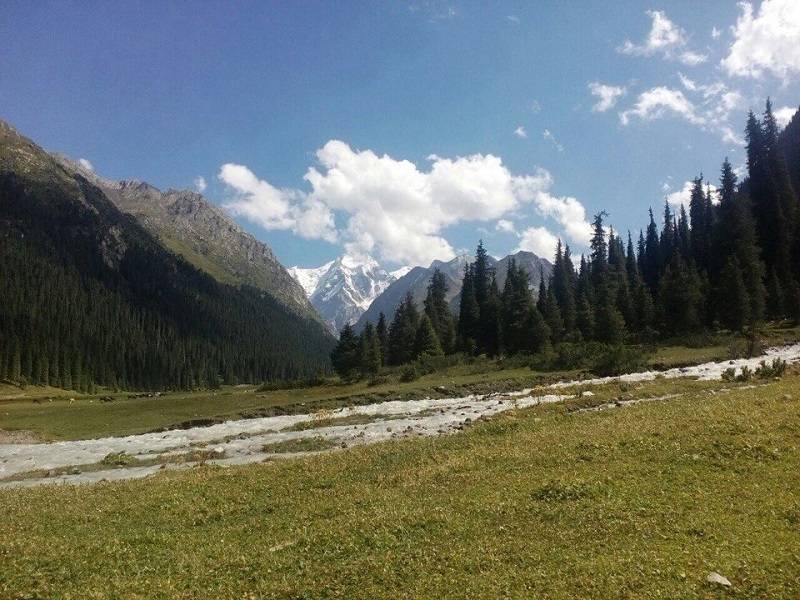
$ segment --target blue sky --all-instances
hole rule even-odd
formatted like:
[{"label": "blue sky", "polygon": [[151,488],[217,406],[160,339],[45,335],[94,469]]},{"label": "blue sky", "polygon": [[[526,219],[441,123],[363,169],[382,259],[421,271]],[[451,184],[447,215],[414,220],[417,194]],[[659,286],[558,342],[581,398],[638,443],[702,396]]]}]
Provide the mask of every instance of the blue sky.
[{"label": "blue sky", "polygon": [[747,109],[761,110],[768,94],[777,109],[800,104],[800,11],[791,0],[765,0],[739,6],[736,2],[463,2],[129,2],[10,2],[0,16],[0,116],[46,148],[88,160],[105,177],[142,179],[162,188],[194,187],[202,176],[207,197],[231,211],[245,228],[272,246],[285,265],[315,266],[344,252],[373,255],[388,266],[422,263],[473,247],[480,236],[498,257],[521,247],[544,254],[558,235],[580,251],[586,239],[586,220],[604,208],[619,231],[643,226],[649,205],[660,211],[666,194],[677,203],[684,183],[702,171],[715,179],[726,154],[736,167],[745,161],[740,141]]}]

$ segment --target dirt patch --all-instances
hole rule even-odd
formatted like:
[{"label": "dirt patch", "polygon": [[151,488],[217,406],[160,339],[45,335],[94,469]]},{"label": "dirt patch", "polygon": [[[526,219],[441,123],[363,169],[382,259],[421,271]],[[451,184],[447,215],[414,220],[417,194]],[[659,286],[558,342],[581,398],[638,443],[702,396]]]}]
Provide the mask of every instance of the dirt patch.
[{"label": "dirt patch", "polygon": [[6,430],[0,429],[0,444],[20,444],[41,443],[44,441],[33,432],[25,430]]}]

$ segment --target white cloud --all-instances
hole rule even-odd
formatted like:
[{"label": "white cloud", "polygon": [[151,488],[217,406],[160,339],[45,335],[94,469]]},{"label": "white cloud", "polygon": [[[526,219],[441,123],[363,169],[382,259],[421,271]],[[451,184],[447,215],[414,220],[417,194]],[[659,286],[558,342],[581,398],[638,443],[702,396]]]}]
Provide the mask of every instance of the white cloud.
[{"label": "white cloud", "polygon": [[731,126],[730,120],[735,110],[743,106],[744,99],[738,91],[730,89],[720,81],[710,84],[700,84],[680,73],[679,77],[684,88],[698,96],[697,101],[693,101],[680,90],[659,86],[641,93],[632,108],[621,112],[619,116],[623,125],[628,125],[634,117],[644,121],[651,121],[672,116],[680,118],[707,131],[717,132],[724,142],[740,146],[744,143]]},{"label": "white cloud", "polygon": [[786,127],[798,109],[794,107],[785,106],[774,110],[774,115],[777,122],[780,127]]},{"label": "white cloud", "polygon": [[623,125],[628,125],[633,116],[645,121],[650,121],[661,118],[669,114],[676,115],[696,125],[705,125],[705,119],[699,115],[693,103],[687,99],[681,91],[664,87],[658,86],[640,94],[633,108],[620,113],[620,118]]},{"label": "white cloud", "polygon": [[757,78],[768,72],[786,82],[791,76],[800,72],[800,3],[796,0],[763,0],[755,17],[751,2],[740,2],[741,14],[732,30],[734,38],[727,55],[721,62],[723,69],[730,75]]},{"label": "white cloud", "polygon": [[551,142],[558,152],[563,152],[564,148],[562,144],[558,142],[554,135],[548,129],[544,129],[543,134],[543,139],[547,140],[547,141]]},{"label": "white cloud", "polygon": [[269,230],[276,229],[290,230],[308,239],[321,239],[332,242],[337,240],[333,214],[324,204],[309,198],[304,198],[302,194],[294,190],[278,189],[263,180],[258,179],[252,171],[245,166],[230,163],[222,165],[218,178],[231,188],[235,195],[224,206],[235,215],[241,216]]},{"label": "white cloud", "polygon": [[520,234],[520,241],[518,246],[513,252],[524,251],[528,251],[548,260],[553,260],[558,240],[557,236],[544,227],[529,227]]},{"label": "white cloud", "polygon": [[614,107],[619,99],[626,93],[625,87],[609,85],[596,82],[590,82],[588,86],[591,94],[599,99],[592,108],[592,112],[604,112]]},{"label": "white cloud", "polygon": [[[677,207],[683,204],[688,212],[689,209],[689,204],[691,197],[691,192],[694,186],[694,181],[686,181],[681,189],[673,192],[666,195],[666,199],[668,203]],[[717,205],[718,202],[717,188],[711,184],[710,188],[712,195],[712,202]],[[706,187],[704,184],[704,192],[706,191]]]},{"label": "white cloud", "polygon": [[203,193],[207,188],[207,182],[203,176],[199,176],[194,179],[194,184],[195,188],[198,193]]},{"label": "white cloud", "polygon": [[505,18],[509,21],[513,23],[518,24],[520,23],[520,20],[518,16],[514,15],[509,15]]},{"label": "white cloud", "polygon": [[706,61],[708,56],[691,50],[687,48],[688,41],[686,33],[668,18],[665,12],[661,11],[651,10],[646,13],[651,19],[651,28],[646,39],[640,44],[635,44],[629,40],[625,41],[618,51],[624,54],[639,56],[652,56],[659,53],[665,59],[677,60],[689,66],[695,66]]},{"label": "white cloud", "polygon": [[533,100],[530,106],[530,110],[534,113],[538,113],[541,111],[541,107],[540,103],[536,100]]},{"label": "white cloud", "polygon": [[527,132],[524,127],[521,125],[514,130],[513,134],[517,137],[523,139],[528,137]]},{"label": "white cloud", "polygon": [[94,168],[92,164],[88,159],[84,158],[80,158],[77,162],[81,165],[80,166],[89,171],[94,171]]},{"label": "white cloud", "polygon": [[[429,264],[433,259],[451,259],[456,253],[442,234],[444,229],[457,223],[498,221],[530,204],[540,216],[554,220],[562,227],[567,238],[578,244],[587,244],[591,231],[582,205],[576,198],[555,196],[550,193],[553,181],[549,173],[541,168],[529,175],[513,175],[497,156],[479,154],[451,159],[431,154],[429,170],[421,170],[411,162],[377,154],[370,150],[355,150],[344,142],[331,140],[315,153],[319,164],[309,168],[304,178],[311,188],[308,192],[277,188],[258,178],[245,166],[225,164],[219,173],[221,178],[236,194],[226,205],[233,212],[267,228],[290,230],[309,238],[338,239],[350,255],[373,254],[384,260],[404,264]],[[334,228],[335,216],[342,225],[339,231]]]},{"label": "white cloud", "polygon": [[509,220],[505,219],[501,219],[497,221],[495,226],[495,230],[506,233],[516,233],[516,228],[513,222]]},{"label": "white cloud", "polygon": [[721,36],[721,30],[720,30],[715,26],[713,26],[711,31],[711,35],[712,39],[716,40],[720,38]]}]

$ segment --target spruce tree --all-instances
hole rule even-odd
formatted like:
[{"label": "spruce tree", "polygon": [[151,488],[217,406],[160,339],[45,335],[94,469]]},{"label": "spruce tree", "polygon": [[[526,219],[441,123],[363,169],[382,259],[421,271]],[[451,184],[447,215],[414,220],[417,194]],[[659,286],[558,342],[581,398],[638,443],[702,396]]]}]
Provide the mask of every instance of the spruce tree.
[{"label": "spruce tree", "polygon": [[[359,338],[355,334],[351,325],[347,323],[340,333],[339,341],[332,352],[331,359],[334,369],[338,375],[343,378],[349,378],[360,366],[361,362],[360,351],[361,347]],[[191,371],[187,371],[183,377],[186,387],[193,387],[194,383]]]},{"label": "spruce tree", "polygon": [[650,289],[651,293],[655,293],[658,288],[661,269],[660,249],[660,245],[657,226],[654,219],[652,209],[650,209],[649,214],[650,220],[646,232],[644,256],[642,272],[643,278]]},{"label": "spruce tree", "polygon": [[385,365],[387,363],[388,349],[388,332],[385,314],[380,311],[378,322],[376,328],[376,336],[379,344],[381,360],[381,365]]},{"label": "spruce tree", "polygon": [[457,345],[460,350],[468,354],[474,354],[476,347],[476,340],[480,317],[479,308],[475,294],[474,279],[474,268],[470,263],[465,266],[460,299],[459,316],[457,330]]},{"label": "spruce tree", "polygon": [[528,286],[528,275],[521,266],[517,266],[516,262],[513,258],[508,261],[506,278],[501,299],[502,307],[503,340],[505,349],[510,355],[527,350],[529,346],[528,318],[530,309],[533,304]]},{"label": "spruce tree", "polygon": [[419,320],[415,337],[414,352],[414,358],[429,356],[440,356],[443,352],[434,328],[427,314],[423,313]]},{"label": "spruce tree", "polygon": [[381,353],[379,340],[374,326],[368,322],[365,326],[360,337],[360,345],[359,354],[360,364],[359,366],[362,376],[371,376],[375,375],[379,372],[381,365]]},{"label": "spruce tree", "polygon": [[424,303],[424,310],[435,330],[444,353],[449,354],[454,351],[455,341],[455,326],[452,314],[448,305],[446,297],[448,288],[444,274],[436,267],[431,278]]},{"label": "spruce tree", "polygon": [[729,257],[721,273],[718,290],[721,301],[719,305],[719,314],[720,320],[724,326],[733,331],[742,331],[751,322],[750,315],[750,302],[738,260],[735,255]]},{"label": "spruce tree", "polygon": [[389,329],[388,342],[388,364],[393,365],[401,365],[412,361],[415,356],[415,346],[419,315],[410,292],[409,291],[398,307]]}]

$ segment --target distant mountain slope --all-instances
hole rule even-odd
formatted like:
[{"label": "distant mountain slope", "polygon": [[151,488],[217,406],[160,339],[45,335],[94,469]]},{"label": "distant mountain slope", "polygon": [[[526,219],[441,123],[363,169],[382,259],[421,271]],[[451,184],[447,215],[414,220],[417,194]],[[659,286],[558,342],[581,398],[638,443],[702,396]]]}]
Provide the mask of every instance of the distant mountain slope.
[{"label": "distant mountain slope", "polygon": [[96,383],[115,387],[149,389],[208,386],[221,382],[256,381],[307,376],[328,367],[333,338],[314,319],[301,317],[262,291],[249,286],[234,287],[222,284],[163,247],[155,237],[134,218],[120,211],[101,188],[79,173],[66,169],[46,152],[0,120],[0,370],[0,379],[52,384],[71,389],[84,389]]},{"label": "distant mountain slope", "polygon": [[[415,267],[402,277],[392,283],[381,295],[377,297],[356,323],[355,329],[360,332],[367,322],[377,323],[381,311],[391,320],[397,307],[409,291],[420,308],[427,293],[427,288],[436,267],[444,274],[448,285],[447,298],[453,311],[457,313],[459,306],[459,297],[462,283],[464,267],[467,262],[472,260],[470,256],[461,255],[448,262],[435,261],[428,267]],[[501,289],[504,283],[509,259],[513,258],[529,273],[532,289],[536,290],[540,280],[540,268],[547,278],[552,271],[552,263],[529,252],[521,251],[515,254],[507,256],[499,261],[489,258],[495,268],[498,284]]]},{"label": "distant mountain slope", "polygon": [[143,226],[160,239],[165,246],[222,283],[251,285],[268,293],[291,310],[303,316],[317,316],[301,288],[280,263],[270,248],[246,232],[218,207],[194,191],[170,189],[164,192],[147,183],[133,180],[113,181],[101,177],[65,156],[53,154],[63,167],[90,180],[103,190],[112,202],[122,211],[135,217]]},{"label": "distant mountain slope", "polygon": [[296,267],[289,268],[289,273],[303,287],[313,306],[319,313],[332,332],[337,333],[348,323],[353,324],[378,296],[394,281],[395,277],[380,267],[376,261],[370,258],[358,260],[348,256],[342,256],[319,267],[307,269]]}]

